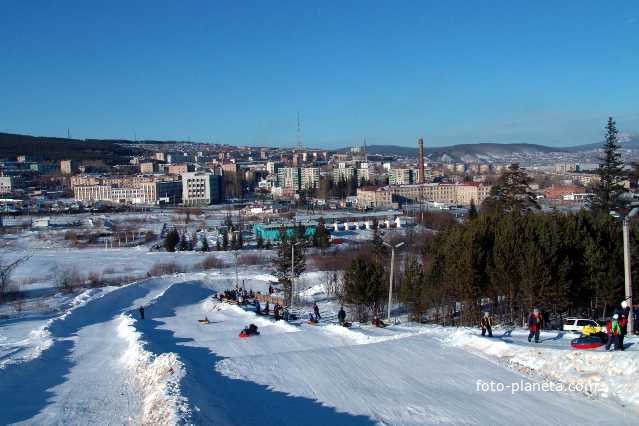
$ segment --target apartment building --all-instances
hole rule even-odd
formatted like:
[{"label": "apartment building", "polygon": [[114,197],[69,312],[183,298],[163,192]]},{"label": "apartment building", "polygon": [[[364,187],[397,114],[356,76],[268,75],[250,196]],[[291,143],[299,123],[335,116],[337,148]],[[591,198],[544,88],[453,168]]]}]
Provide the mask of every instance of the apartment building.
[{"label": "apartment building", "polygon": [[223,183],[222,176],[210,173],[191,172],[182,175],[182,203],[186,206],[197,206],[208,205],[222,202],[223,198]]},{"label": "apartment building", "polygon": [[381,208],[391,207],[396,202],[401,204],[406,203],[427,201],[453,204],[470,205],[472,199],[478,205],[489,196],[491,187],[479,184],[446,184],[428,183],[430,184],[408,185],[390,185],[386,187],[374,189],[369,188],[365,189],[359,188],[357,192],[358,205],[370,207]]}]

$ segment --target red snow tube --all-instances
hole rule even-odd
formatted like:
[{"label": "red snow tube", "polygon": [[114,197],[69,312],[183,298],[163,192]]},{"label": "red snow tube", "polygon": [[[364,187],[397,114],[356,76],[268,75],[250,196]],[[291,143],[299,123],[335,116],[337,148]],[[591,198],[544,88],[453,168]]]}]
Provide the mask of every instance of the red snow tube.
[{"label": "red snow tube", "polygon": [[243,339],[248,338],[249,336],[246,332],[242,331],[239,335],[240,338]]},{"label": "red snow tube", "polygon": [[582,336],[571,341],[571,347],[578,349],[592,349],[597,348],[603,345],[602,339],[597,336]]}]

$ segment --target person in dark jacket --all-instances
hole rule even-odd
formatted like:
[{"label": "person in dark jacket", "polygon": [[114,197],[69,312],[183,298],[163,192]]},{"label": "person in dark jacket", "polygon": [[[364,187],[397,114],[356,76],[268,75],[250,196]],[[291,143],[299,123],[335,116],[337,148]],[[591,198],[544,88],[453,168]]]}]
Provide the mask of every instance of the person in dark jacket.
[{"label": "person in dark jacket", "polygon": [[482,332],[482,336],[485,336],[487,331],[489,337],[493,337],[492,334],[492,328],[493,322],[492,318],[489,313],[490,312],[485,312],[484,315],[481,320],[480,324]]},{"label": "person in dark jacket", "polygon": [[338,320],[341,325],[342,325],[345,323],[346,319],[346,313],[342,306],[339,311],[338,314]]},{"label": "person in dark jacket", "polygon": [[321,317],[318,305],[315,303],[314,302],[313,311],[314,309],[315,316],[317,320],[321,319]]},{"label": "person in dark jacket", "polygon": [[531,342],[532,338],[535,337],[535,343],[539,343],[540,332],[543,327],[543,320],[541,314],[539,310],[535,308],[531,314],[528,319],[528,323],[529,331],[528,341]]},{"label": "person in dark jacket", "polygon": [[634,309],[633,310],[633,332],[635,335],[639,335],[639,305],[635,305]]},{"label": "person in dark jacket", "polygon": [[141,305],[139,309],[140,319],[143,320],[144,318],[144,309]]}]

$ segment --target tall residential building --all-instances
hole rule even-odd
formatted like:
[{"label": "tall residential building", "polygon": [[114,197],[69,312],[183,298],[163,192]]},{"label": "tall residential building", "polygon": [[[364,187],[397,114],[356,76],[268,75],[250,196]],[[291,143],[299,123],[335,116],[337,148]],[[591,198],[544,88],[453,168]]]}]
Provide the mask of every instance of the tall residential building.
[{"label": "tall residential building", "polygon": [[61,160],[60,163],[60,170],[63,175],[70,175],[74,174],[77,169],[77,162],[74,160]]},{"label": "tall residential building", "polygon": [[410,185],[416,183],[416,174],[413,169],[405,168],[392,168],[389,172],[389,185]]},{"label": "tall residential building", "polygon": [[278,178],[278,184],[281,188],[290,189],[297,191],[301,189],[302,185],[301,178],[301,173],[300,168],[296,167],[283,167],[278,170],[277,174]]},{"label": "tall residential building", "polygon": [[301,185],[303,189],[312,189],[319,188],[320,178],[320,167],[304,167],[300,169],[301,173]]},{"label": "tall residential building", "polygon": [[198,206],[219,203],[223,200],[223,185],[222,176],[209,173],[188,172],[182,175],[182,201],[185,206]]}]

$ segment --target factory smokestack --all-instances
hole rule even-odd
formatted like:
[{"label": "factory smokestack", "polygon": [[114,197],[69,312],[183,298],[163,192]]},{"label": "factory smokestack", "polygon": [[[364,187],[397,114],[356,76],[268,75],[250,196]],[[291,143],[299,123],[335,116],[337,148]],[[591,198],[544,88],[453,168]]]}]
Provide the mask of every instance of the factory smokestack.
[{"label": "factory smokestack", "polygon": [[419,155],[418,162],[418,183],[422,185],[425,181],[425,176],[424,155],[423,138],[419,138],[418,141],[419,152],[418,155]]}]

